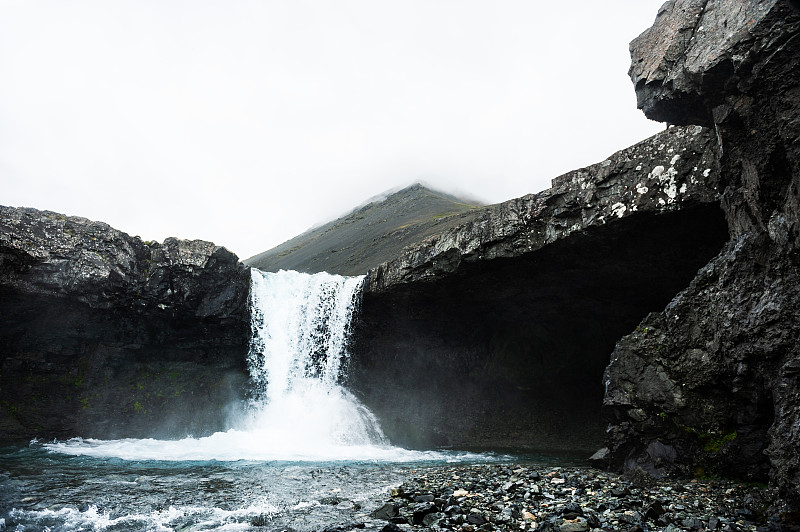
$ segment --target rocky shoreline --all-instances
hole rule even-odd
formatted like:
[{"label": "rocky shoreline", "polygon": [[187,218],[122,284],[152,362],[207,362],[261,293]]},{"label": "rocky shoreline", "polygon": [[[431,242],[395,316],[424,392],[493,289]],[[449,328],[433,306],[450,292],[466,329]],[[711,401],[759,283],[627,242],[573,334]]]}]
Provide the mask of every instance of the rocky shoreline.
[{"label": "rocky shoreline", "polygon": [[399,530],[454,530],[462,532],[528,530],[572,532],[608,530],[623,530],[633,532],[656,530],[672,531],[685,530],[755,531],[800,530],[792,521],[792,516],[776,503],[775,491],[760,484],[751,484],[722,479],[659,479],[618,475],[588,467],[559,467],[523,464],[481,464],[428,467],[421,467],[412,471],[411,477],[388,494],[384,504],[370,513],[361,515],[362,521],[326,528],[323,532],[341,532],[358,528],[391,532]]}]

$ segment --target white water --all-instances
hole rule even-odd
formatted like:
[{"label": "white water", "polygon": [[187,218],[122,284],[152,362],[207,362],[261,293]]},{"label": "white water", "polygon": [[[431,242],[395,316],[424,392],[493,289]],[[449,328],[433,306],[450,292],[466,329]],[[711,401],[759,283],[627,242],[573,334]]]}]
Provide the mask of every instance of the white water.
[{"label": "white water", "polygon": [[219,432],[207,437],[176,440],[135,439],[111,440],[74,439],[44,445],[50,450],[67,454],[103,457],[117,457],[129,460],[187,460],[342,461],[378,461],[401,462],[428,460],[446,461],[481,459],[476,455],[461,453],[419,452],[391,446],[381,430],[376,417],[341,384],[348,356],[347,341],[351,321],[359,299],[363,278],[337,276],[324,273],[311,275],[290,271],[267,273],[253,269],[251,283],[252,342],[248,358],[253,389],[250,414],[245,421],[225,432]]},{"label": "white water", "polygon": [[247,428],[268,437],[271,447],[302,450],[313,455],[330,455],[334,449],[349,455],[348,449],[369,446],[387,447],[388,443],[372,413],[341,385],[342,369],[348,358],[347,343],[351,321],[359,298],[363,277],[344,277],[322,273],[311,275],[290,271],[268,273],[252,270],[251,303],[253,322],[253,337],[248,361],[255,392],[255,412]]}]

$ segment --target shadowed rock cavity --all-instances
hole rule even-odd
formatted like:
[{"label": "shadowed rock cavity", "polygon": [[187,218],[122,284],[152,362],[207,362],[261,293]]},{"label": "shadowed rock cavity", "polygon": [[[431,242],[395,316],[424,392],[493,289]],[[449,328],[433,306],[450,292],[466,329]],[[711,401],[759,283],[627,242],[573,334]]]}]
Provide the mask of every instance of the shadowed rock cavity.
[{"label": "shadowed rock cavity", "polygon": [[603,392],[602,376],[616,341],[634,328],[647,313],[661,309],[727,241],[726,226],[713,189],[712,138],[701,128],[673,128],[595,165],[558,177],[550,190],[491,207],[482,218],[407,249],[402,256],[371,271],[354,337],[350,384],[378,416],[388,436],[396,443],[421,447],[436,445],[478,448],[510,448],[540,450],[593,451],[601,444],[605,427],[600,415]]},{"label": "shadowed rock cavity", "polygon": [[392,441],[418,446],[449,445],[462,447],[594,450],[601,444],[605,427],[600,415],[603,392],[602,375],[616,340],[631,330],[649,312],[662,308],[696,273],[697,269],[718,251],[726,236],[724,221],[716,205],[710,205],[649,217],[634,217],[575,235],[525,256],[471,264],[447,279],[365,296],[356,342],[351,382],[377,414]]}]

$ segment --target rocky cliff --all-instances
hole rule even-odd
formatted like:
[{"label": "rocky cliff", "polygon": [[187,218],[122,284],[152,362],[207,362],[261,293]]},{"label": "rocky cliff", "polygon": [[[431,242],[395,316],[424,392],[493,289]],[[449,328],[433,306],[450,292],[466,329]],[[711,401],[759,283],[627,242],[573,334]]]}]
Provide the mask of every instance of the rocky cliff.
[{"label": "rocky cliff", "polygon": [[552,189],[490,207],[466,223],[407,248],[398,257],[370,271],[353,348],[351,384],[377,414],[391,439],[405,444],[593,450],[601,444],[604,427],[599,414],[603,393],[602,374],[615,343],[648,313],[662,308],[722,246],[728,237],[716,187],[717,175],[713,164],[716,141],[712,131],[695,126],[670,129],[595,165],[555,178]]},{"label": "rocky cliff", "polygon": [[715,138],[715,166],[719,168],[719,188],[730,235],[727,245],[664,310],[651,315],[617,344],[605,374],[605,404],[612,419],[606,459],[620,468],[645,470],[657,475],[673,471],[723,474],[748,479],[769,479],[795,508],[800,508],[800,297],[800,77],[800,14],[797,1],[673,0],[663,5],[653,26],[631,43],[632,73],[640,108],[651,118],[678,124],[696,124],[712,128]]},{"label": "rocky cliff", "polygon": [[672,473],[722,475],[757,481],[769,479],[792,509],[800,508],[800,147],[800,21],[797,1],[673,0],[661,7],[654,26],[633,42],[631,74],[641,109],[650,117],[673,125],[664,133],[593,166],[555,179],[551,190],[492,207],[471,221],[410,247],[394,259],[370,271],[361,329],[356,342],[355,386],[396,438],[444,443],[579,448],[598,442],[603,431],[595,401],[602,396],[608,426],[605,447],[594,458],[616,468],[659,476]]},{"label": "rocky cliff", "polygon": [[247,378],[244,363],[249,337],[247,306],[249,269],[241,265],[235,255],[209,242],[168,239],[162,244],[142,241],[98,222],[30,209],[0,208],[0,426],[3,439],[90,436],[112,437],[146,435],[176,436],[210,430],[221,425],[227,403],[243,394]]}]

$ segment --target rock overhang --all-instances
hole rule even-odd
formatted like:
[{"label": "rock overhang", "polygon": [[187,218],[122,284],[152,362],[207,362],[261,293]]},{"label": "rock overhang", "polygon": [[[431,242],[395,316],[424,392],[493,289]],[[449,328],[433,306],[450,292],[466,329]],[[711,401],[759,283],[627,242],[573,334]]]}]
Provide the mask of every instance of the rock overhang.
[{"label": "rock overhang", "polygon": [[397,258],[368,271],[368,291],[381,292],[401,284],[433,280],[450,275],[463,263],[522,256],[540,249],[572,234],[620,220],[626,220],[637,214],[657,214],[675,211],[695,205],[717,203],[719,196],[714,161],[715,140],[712,133],[701,127],[672,127],[636,145],[616,153],[600,163],[570,172],[554,179],[551,188],[540,193],[528,195],[486,208],[483,213],[467,223],[408,247]]},{"label": "rock overhang", "polygon": [[[588,450],[602,441],[602,375],[616,340],[634,328],[646,314],[661,309],[721,247],[728,237],[719,202],[714,161],[714,134],[701,127],[673,127],[599,163],[555,178],[551,189],[492,206],[466,224],[406,248],[398,258],[370,271],[353,345],[351,384],[381,419],[389,436],[409,445],[441,445]],[[458,406],[464,403],[480,406],[475,413]]]}]

